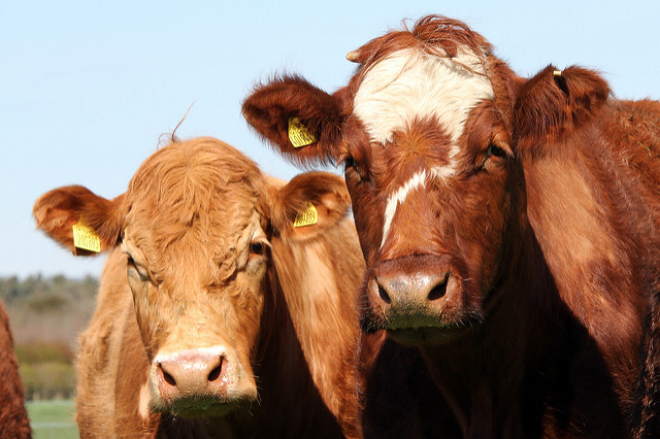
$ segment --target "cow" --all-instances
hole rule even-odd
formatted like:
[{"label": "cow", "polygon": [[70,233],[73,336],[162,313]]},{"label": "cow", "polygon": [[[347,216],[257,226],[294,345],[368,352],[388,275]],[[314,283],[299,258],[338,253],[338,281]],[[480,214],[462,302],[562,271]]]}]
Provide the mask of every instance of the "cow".
[{"label": "cow", "polygon": [[[645,340],[640,363],[641,376],[636,396],[632,422],[635,437],[658,437],[660,433],[658,405],[660,401],[660,384],[655,371],[660,361],[657,349],[660,305],[656,302],[660,291],[660,125],[660,102],[648,100],[630,101],[613,99],[609,95],[609,86],[597,72],[573,66],[561,71],[551,65],[525,84],[519,95],[514,116],[514,131],[526,178],[529,217],[535,228],[543,253],[555,255],[550,261],[553,272],[562,273],[561,267],[574,265],[586,270],[581,276],[566,276],[558,281],[572,289],[579,289],[578,283],[587,282],[598,295],[584,295],[574,298],[572,309],[594,321],[584,321],[585,326],[595,328],[608,324],[637,338],[639,307],[630,297],[645,297],[647,301]],[[604,355],[621,355],[625,349],[603,349]],[[593,307],[588,300],[600,302],[597,309],[579,309]],[[603,333],[600,337],[611,337],[612,333]],[[570,215],[561,208],[573,210]],[[608,363],[615,364],[614,359],[607,359]]]},{"label": "cow", "polygon": [[299,175],[287,183],[267,176],[238,150],[212,137],[173,142],[150,156],[135,173],[126,192],[113,199],[102,198],[81,185],[51,190],[36,201],[33,212],[38,228],[78,256],[109,252],[102,276],[97,308],[79,343],[77,420],[82,437],[361,437],[354,362],[359,330],[356,300],[365,267],[350,211],[350,199],[342,177],[317,171]]},{"label": "cow", "polygon": [[[600,109],[619,106],[609,96],[609,85],[594,75],[540,73],[539,79],[526,80],[516,75],[493,51],[486,39],[458,20],[429,15],[402,30],[390,31],[347,55],[360,65],[348,84],[330,95],[296,75],[282,75],[256,87],[243,103],[243,114],[250,125],[289,160],[308,165],[343,164],[367,271],[361,292],[361,322],[364,333],[387,333],[388,339],[418,350],[431,375],[438,397],[427,391],[417,398],[435,403],[433,424],[419,435],[434,437],[621,437],[627,434],[633,409],[643,320],[654,283],[646,271],[658,266],[655,253],[644,249],[643,234],[656,243],[657,179],[641,175],[651,167],[655,141],[649,130],[625,140],[595,126],[587,135],[576,128]],[[380,427],[384,419],[395,424],[380,391],[371,399],[372,388],[382,385],[383,368],[408,359],[389,350],[388,362],[378,360],[383,351],[366,349],[363,356],[365,392],[363,423],[365,436],[388,437],[388,430]],[[590,140],[552,136],[570,129]],[[638,118],[644,120],[643,109],[657,104],[641,103]],[[639,167],[626,173],[625,167],[631,160]],[[624,153],[633,150],[636,162]]]},{"label": "cow", "polygon": [[28,416],[25,405],[23,387],[19,373],[19,366],[15,352],[9,316],[3,303],[0,300],[0,378],[0,423],[0,438],[30,438],[32,434]]}]

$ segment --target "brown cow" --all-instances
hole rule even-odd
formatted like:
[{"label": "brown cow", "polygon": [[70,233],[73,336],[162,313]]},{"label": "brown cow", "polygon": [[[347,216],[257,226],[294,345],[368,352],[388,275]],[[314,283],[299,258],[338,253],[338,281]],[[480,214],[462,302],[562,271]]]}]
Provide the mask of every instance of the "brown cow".
[{"label": "brown cow", "polygon": [[15,354],[10,322],[4,304],[0,300],[0,438],[31,438],[31,430],[27,413],[24,402],[24,393],[18,369],[18,362]]},{"label": "brown cow", "polygon": [[[82,437],[140,436],[189,437],[360,437],[354,359],[359,328],[355,303],[364,268],[352,219],[347,214],[351,202],[342,178],[326,173],[302,174],[287,184],[270,179],[238,151],[214,138],[200,138],[185,142],[174,142],[149,157],[135,174],[126,193],[109,201],[78,185],[50,191],[36,201],[34,213],[39,228],[76,254],[89,254],[91,249],[111,251],[103,273],[97,311],[81,340],[77,410]],[[83,226],[80,237],[85,243],[74,245],[73,226]]]},{"label": "brown cow", "polygon": [[[244,102],[243,111],[248,122],[287,156],[303,163],[343,162],[360,240],[368,270],[363,290],[363,328],[369,332],[383,329],[400,343],[418,346],[446,406],[437,407],[435,424],[421,435],[477,437],[622,437],[627,427],[632,409],[644,309],[651,285],[649,276],[638,276],[648,253],[642,250],[639,231],[651,232],[654,220],[630,225],[655,209],[649,198],[634,194],[636,173],[610,169],[623,166],[632,159],[609,153],[608,132],[587,145],[569,144],[545,161],[524,153],[527,125],[517,119],[538,122],[538,133],[562,121],[558,115],[573,114],[576,123],[606,101],[610,90],[601,80],[590,82],[591,92],[566,80],[562,94],[570,99],[535,102],[532,80],[523,91],[514,115],[514,103],[524,83],[494,53],[485,39],[460,22],[432,15],[419,20],[411,30],[394,31],[372,41],[348,56],[361,65],[347,86],[330,95],[296,76],[282,77],[260,87]],[[368,397],[375,382],[396,359],[384,363],[367,357],[365,361],[374,365],[365,403],[365,434],[388,435],[379,425],[385,417],[379,411],[388,404]],[[515,127],[522,147],[511,140]],[[638,177],[639,181],[655,184],[654,178]],[[621,204],[611,205],[609,196]]]},{"label": "brown cow", "polygon": [[[630,334],[618,342],[637,337],[640,305],[630,297],[649,297],[655,301],[660,289],[660,103],[655,101],[621,101],[609,98],[609,85],[595,72],[575,67],[560,71],[550,66],[529,81],[520,92],[514,116],[518,150],[523,162],[526,179],[529,217],[544,253],[550,256],[548,262],[559,283],[567,289],[581,290],[585,283],[598,295],[567,295],[566,299],[578,317],[587,317],[583,322],[600,344],[609,347],[602,352],[608,364],[616,364],[616,356],[628,355],[628,364],[634,364],[635,355],[628,346],[613,347],[612,335]],[[638,405],[633,424],[638,427],[637,437],[659,437],[658,408],[660,393],[657,371],[660,359],[657,349],[660,306],[656,304],[650,317],[646,346],[642,351],[642,378],[637,399]],[[621,394],[631,385],[627,369],[612,371]],[[617,331],[596,332],[605,325],[614,325]],[[580,273],[562,267],[579,267]]]}]

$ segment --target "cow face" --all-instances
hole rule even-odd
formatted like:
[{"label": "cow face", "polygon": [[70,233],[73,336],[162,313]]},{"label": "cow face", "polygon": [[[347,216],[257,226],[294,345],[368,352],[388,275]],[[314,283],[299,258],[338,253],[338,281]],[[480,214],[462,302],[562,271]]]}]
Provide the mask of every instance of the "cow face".
[{"label": "cow face", "polygon": [[261,175],[254,165],[234,152],[234,157],[222,157],[211,142],[193,151],[173,145],[148,158],[133,178],[126,196],[126,215],[121,237],[121,247],[127,256],[127,278],[133,294],[138,324],[151,366],[150,376],[152,386],[151,409],[157,411],[170,410],[185,415],[194,415],[200,408],[199,395],[208,395],[206,414],[222,414],[237,404],[257,399],[257,389],[252,368],[258,345],[261,319],[270,293],[267,276],[268,256],[267,216],[268,208]]},{"label": "cow face", "polygon": [[[441,343],[452,340],[483,319],[503,270],[502,258],[507,252],[510,231],[521,213],[522,170],[515,160],[510,141],[511,98],[519,81],[506,66],[490,54],[488,42],[459,22],[437,17],[428,17],[419,21],[412,31],[393,32],[371,42],[348,56],[361,66],[348,85],[331,96],[297,77],[280,78],[258,88],[244,103],[243,112],[249,123],[287,156],[301,162],[343,162],[361,244],[369,271],[363,294],[367,306],[362,320],[367,330],[385,328],[401,341]],[[291,135],[291,120],[300,121],[311,134],[311,145],[296,148]]]},{"label": "cow face", "polygon": [[[101,251],[119,245],[125,254],[128,280],[133,296],[137,321],[149,363],[150,410],[157,412],[167,411],[187,417],[224,415],[236,407],[255,402],[258,396],[255,365],[264,363],[263,347],[277,331],[275,319],[283,314],[274,308],[284,306],[273,265],[270,240],[277,234],[278,243],[311,237],[344,216],[348,201],[342,179],[328,174],[311,173],[293,180],[288,186],[264,176],[254,164],[228,145],[213,139],[204,138],[166,146],[146,160],[134,176],[126,193],[112,201],[106,200],[79,186],[57,189],[42,196],[35,205],[34,213],[40,228],[76,253],[89,253],[74,246],[71,227],[81,221],[95,232]],[[316,206],[317,227],[298,231],[291,225],[308,202]]]}]

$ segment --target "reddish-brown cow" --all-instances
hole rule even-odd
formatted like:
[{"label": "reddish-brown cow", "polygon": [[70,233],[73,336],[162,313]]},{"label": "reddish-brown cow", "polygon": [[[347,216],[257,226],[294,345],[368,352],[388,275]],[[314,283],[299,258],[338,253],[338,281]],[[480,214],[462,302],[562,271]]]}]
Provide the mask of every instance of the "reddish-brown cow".
[{"label": "reddish-brown cow", "polygon": [[[625,394],[632,383],[629,368],[635,364],[636,352],[621,342],[639,337],[640,297],[653,298],[660,290],[660,103],[653,101],[620,101],[609,98],[609,86],[596,72],[573,67],[562,72],[550,66],[530,80],[521,91],[514,116],[518,150],[522,159],[527,187],[528,215],[556,280],[567,292],[584,290],[586,285],[598,294],[563,294],[566,301],[601,347],[605,361],[611,365],[619,364],[619,369],[611,368],[617,393]],[[660,356],[655,352],[658,339],[658,306],[650,318],[646,344],[642,352],[642,379],[636,400],[639,406],[633,424],[638,427],[637,437],[659,437],[657,405],[660,401],[656,369]],[[609,324],[615,331],[601,331]],[[568,271],[563,267],[577,267]]]},{"label": "reddish-brown cow", "polygon": [[15,354],[10,322],[4,304],[0,300],[0,438],[31,438],[31,430],[27,413],[24,403],[24,394],[20,376],[18,370],[18,362]]},{"label": "reddish-brown cow", "polygon": [[[100,251],[111,250],[103,273],[97,311],[81,339],[77,412],[81,434],[86,437],[148,436],[183,437],[360,437],[354,362],[358,331],[356,296],[364,268],[352,219],[347,214],[351,203],[343,179],[327,173],[302,174],[287,184],[265,177],[254,164],[235,149],[213,138],[202,138],[173,143],[149,157],[135,174],[126,193],[109,201],[80,186],[62,187],[43,195],[34,206],[38,227],[76,254],[87,254],[95,244]],[[74,244],[73,226],[84,225],[88,247]]]},{"label": "reddish-brown cow", "polygon": [[[608,132],[590,147],[569,143],[548,162],[524,151],[529,122],[537,122],[536,134],[566,122],[557,115],[574,114],[577,123],[605,102],[610,91],[600,79],[582,86],[563,81],[564,92],[548,79],[565,99],[536,102],[534,80],[524,88],[514,115],[514,103],[524,82],[496,57],[485,39],[460,22],[432,15],[417,22],[412,30],[389,32],[348,55],[361,66],[347,86],[330,95],[297,77],[278,78],[258,88],[244,103],[243,112],[250,124],[287,156],[303,163],[343,162],[360,240],[368,270],[363,290],[363,328],[367,331],[386,330],[397,342],[418,346],[446,406],[438,406],[437,421],[425,434],[470,437],[621,437],[627,427],[632,408],[643,317],[650,277],[636,276],[648,253],[642,251],[639,230],[650,232],[654,222],[647,218],[637,229],[627,225],[655,209],[649,199],[634,195],[636,172],[610,171],[613,166],[624,167],[627,159],[609,153]],[[374,382],[368,376],[364,434],[388,434],[380,428],[382,402],[368,398]],[[604,202],[611,197],[623,198],[634,215]],[[373,376],[381,375],[379,359],[365,358],[374,363]],[[515,122],[522,152],[512,140]]]}]

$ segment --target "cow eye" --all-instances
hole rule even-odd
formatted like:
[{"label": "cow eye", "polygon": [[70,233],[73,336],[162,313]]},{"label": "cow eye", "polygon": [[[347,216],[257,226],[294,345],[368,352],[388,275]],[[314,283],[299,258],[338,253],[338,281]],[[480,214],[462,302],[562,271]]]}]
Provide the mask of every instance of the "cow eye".
[{"label": "cow eye", "polygon": [[493,157],[492,156],[501,158],[505,158],[507,154],[506,155],[506,151],[502,148],[494,144],[490,144],[487,149],[486,153],[488,158],[489,157]]},{"label": "cow eye", "polygon": [[265,255],[269,246],[269,242],[262,240],[254,240],[250,245],[250,249],[249,260],[252,260],[254,258],[260,257]]},{"label": "cow eye", "polygon": [[134,260],[132,256],[128,255],[127,256],[127,267],[130,269],[136,269],[136,265]]},{"label": "cow eye", "polygon": [[347,156],[343,161],[344,165],[344,173],[348,173],[349,170],[355,173],[354,175],[357,176],[358,181],[363,181],[365,176],[363,171],[352,156]]},{"label": "cow eye", "polygon": [[141,266],[136,263],[132,256],[127,254],[127,270],[128,276],[138,279],[142,281],[149,281],[150,277],[148,272],[145,268]]},{"label": "cow eye", "polygon": [[263,253],[265,248],[263,243],[259,242],[253,242],[251,245],[250,250],[252,254],[257,255],[262,255]]}]

